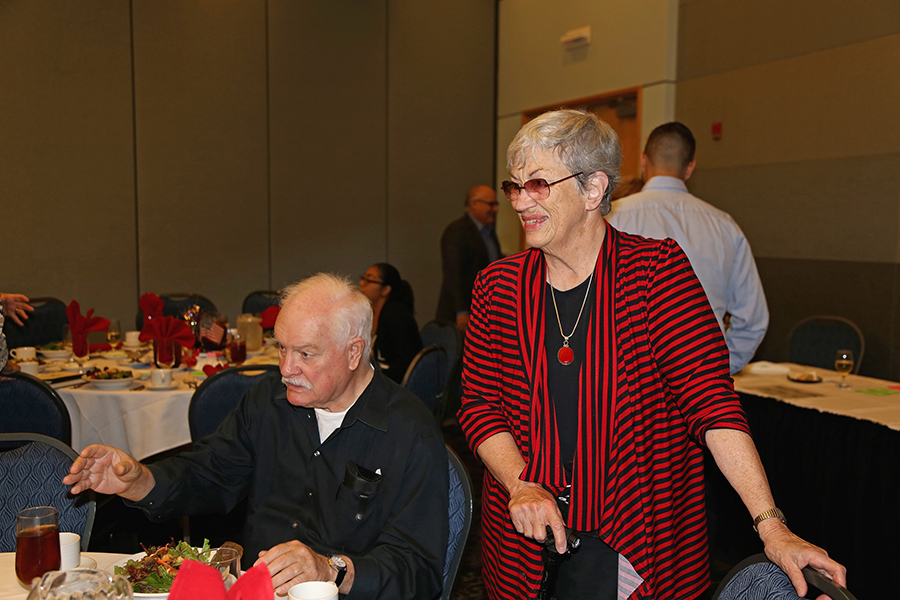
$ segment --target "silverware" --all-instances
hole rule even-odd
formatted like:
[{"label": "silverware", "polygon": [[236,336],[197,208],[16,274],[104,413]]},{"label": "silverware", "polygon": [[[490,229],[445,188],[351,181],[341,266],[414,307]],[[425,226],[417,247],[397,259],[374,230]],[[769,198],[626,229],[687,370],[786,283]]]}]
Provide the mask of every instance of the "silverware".
[{"label": "silverware", "polygon": [[139,391],[145,389],[145,386],[142,384],[137,387],[131,388],[130,392],[131,391]]}]

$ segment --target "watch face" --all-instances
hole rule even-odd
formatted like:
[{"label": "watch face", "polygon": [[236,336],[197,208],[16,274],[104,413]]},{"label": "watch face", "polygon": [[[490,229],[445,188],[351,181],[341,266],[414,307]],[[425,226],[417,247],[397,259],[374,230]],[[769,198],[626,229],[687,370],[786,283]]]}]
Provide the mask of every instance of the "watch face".
[{"label": "watch face", "polygon": [[346,563],[343,558],[337,555],[331,556],[331,560],[337,568],[341,569],[346,568]]}]

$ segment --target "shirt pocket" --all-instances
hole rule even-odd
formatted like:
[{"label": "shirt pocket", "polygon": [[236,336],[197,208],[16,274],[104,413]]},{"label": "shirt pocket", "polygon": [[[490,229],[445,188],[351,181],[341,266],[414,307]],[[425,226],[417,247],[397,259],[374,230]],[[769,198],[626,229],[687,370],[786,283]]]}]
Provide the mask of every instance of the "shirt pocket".
[{"label": "shirt pocket", "polygon": [[336,501],[341,520],[347,520],[358,525],[369,520],[375,508],[382,483],[382,475],[378,473],[365,468],[352,461],[346,463],[344,479],[338,489]]}]

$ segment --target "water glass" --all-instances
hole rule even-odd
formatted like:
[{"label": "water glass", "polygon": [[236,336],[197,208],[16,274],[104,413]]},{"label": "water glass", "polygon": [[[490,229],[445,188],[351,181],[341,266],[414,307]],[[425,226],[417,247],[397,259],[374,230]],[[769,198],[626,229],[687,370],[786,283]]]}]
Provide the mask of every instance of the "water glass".
[{"label": "water glass", "polygon": [[102,571],[90,569],[74,569],[66,571],[55,571],[47,573],[34,585],[26,600],[133,600],[133,595],[132,587],[123,576],[112,576]]},{"label": "water glass", "polygon": [[25,585],[31,585],[32,581],[50,571],[58,570],[61,565],[60,544],[57,509],[49,506],[25,508],[17,514],[15,568],[18,579]]}]

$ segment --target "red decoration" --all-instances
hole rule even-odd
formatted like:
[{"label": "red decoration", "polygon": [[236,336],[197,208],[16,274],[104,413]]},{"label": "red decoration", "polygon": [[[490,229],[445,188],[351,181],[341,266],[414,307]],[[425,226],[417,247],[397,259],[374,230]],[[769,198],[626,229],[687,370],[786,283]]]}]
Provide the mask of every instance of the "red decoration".
[{"label": "red decoration", "polygon": [[66,310],[72,340],[73,352],[76,356],[80,357],[88,355],[90,350],[87,341],[88,333],[92,331],[107,331],[111,322],[107,319],[93,316],[93,309],[88,310],[87,315],[83,316],[80,311],[80,305],[76,300],[72,300]]},{"label": "red decoration", "polygon": [[277,317],[280,311],[280,306],[270,306],[261,313],[261,324],[262,329],[270,329],[274,328]]}]

